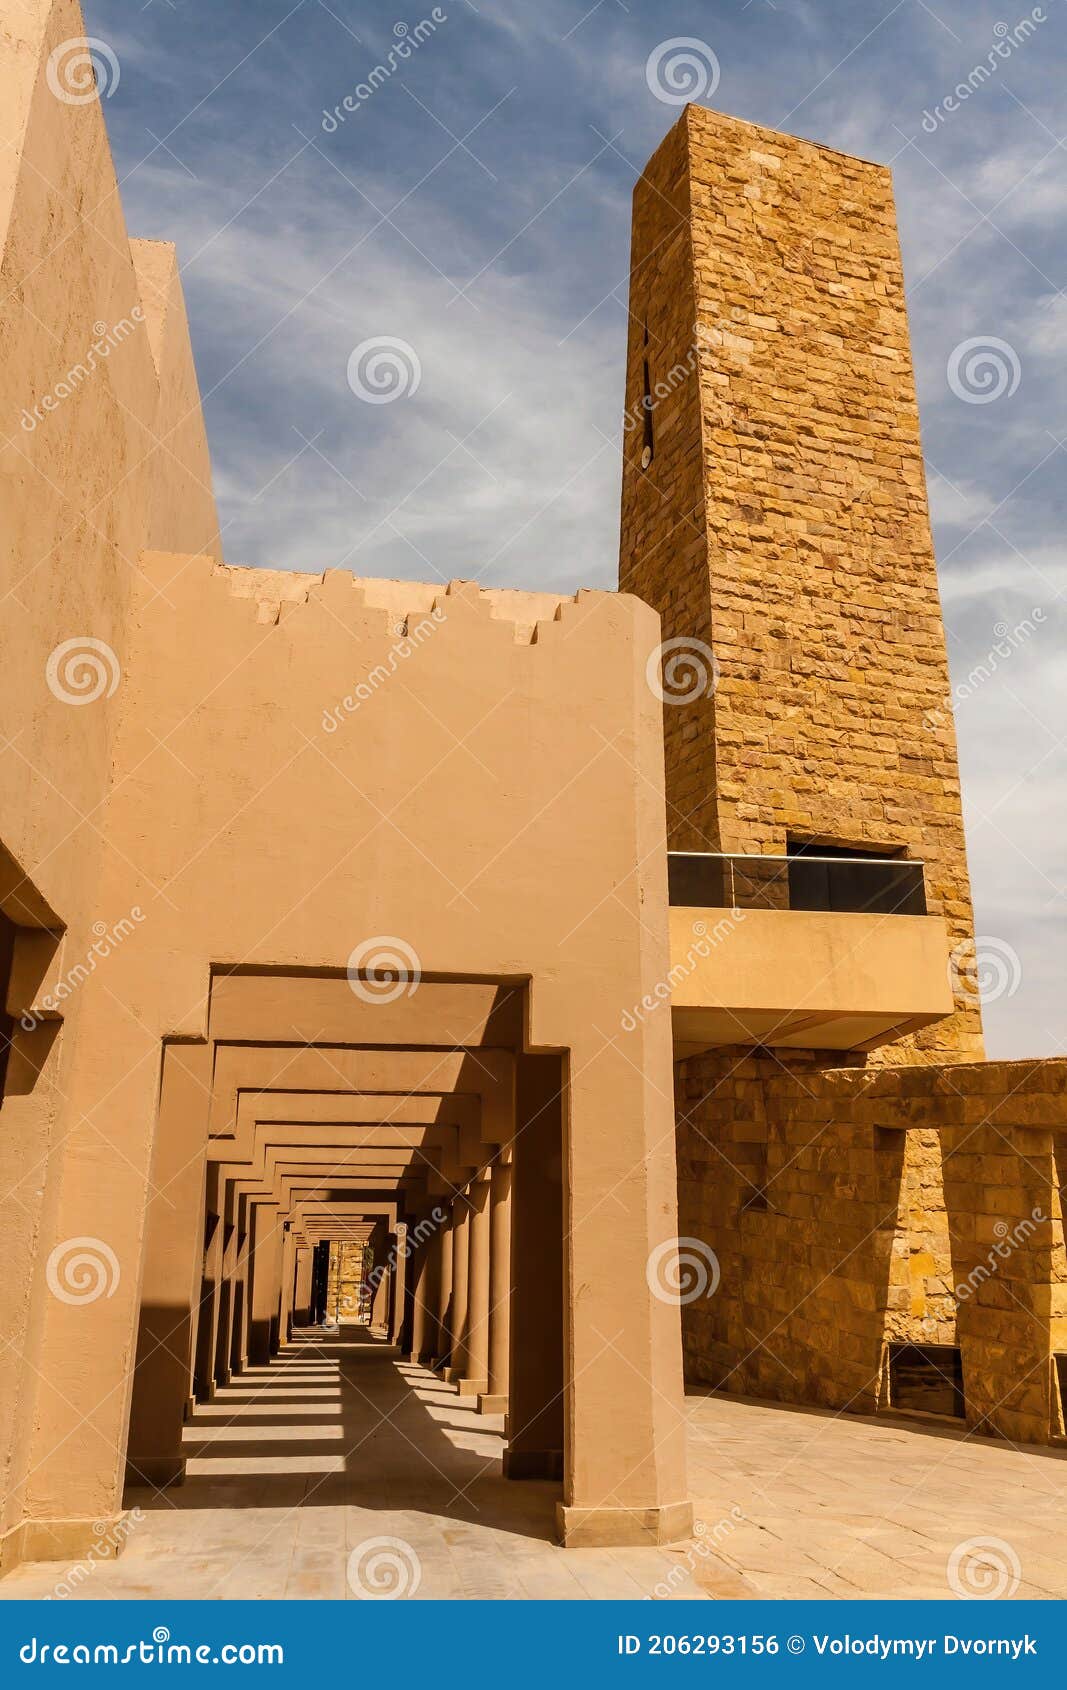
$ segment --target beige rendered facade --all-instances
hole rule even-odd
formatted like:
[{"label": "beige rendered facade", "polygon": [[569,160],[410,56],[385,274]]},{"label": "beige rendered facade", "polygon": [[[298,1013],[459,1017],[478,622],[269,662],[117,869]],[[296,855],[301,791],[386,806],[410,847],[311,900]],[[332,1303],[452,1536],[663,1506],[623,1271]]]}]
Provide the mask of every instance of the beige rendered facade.
[{"label": "beige rendered facade", "polygon": [[681,1542],[692,1528],[684,1446],[683,1371],[725,1391],[868,1410],[931,1403],[987,1433],[1038,1444],[1064,1434],[1056,1357],[1067,1348],[1067,1283],[1057,1174],[1067,1116],[1064,1064],[984,1065],[949,691],[888,172],[691,106],[654,156],[635,194],[619,591],[552,595],[227,567],[221,557],[207,448],[174,250],[128,239],[99,104],[57,101],[46,74],[52,50],[84,30],[75,0],[0,4],[4,622],[0,954],[7,975],[0,1176],[8,1250],[0,1420],[1,1564],[76,1555],[122,1515],[125,1485],[178,1486],[189,1411],[289,1348],[294,1330],[336,1321],[432,1367],[487,1417],[506,1414],[506,1478],[559,1483],[559,1538],[569,1546]]}]

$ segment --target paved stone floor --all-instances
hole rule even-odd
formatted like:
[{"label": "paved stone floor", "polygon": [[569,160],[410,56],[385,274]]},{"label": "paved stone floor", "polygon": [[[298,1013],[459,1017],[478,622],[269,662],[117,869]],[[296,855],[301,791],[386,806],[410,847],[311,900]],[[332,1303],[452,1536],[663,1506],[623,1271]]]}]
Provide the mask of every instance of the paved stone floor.
[{"label": "paved stone floor", "polygon": [[1067,1467],[1059,1452],[1026,1452],[923,1425],[871,1421],[709,1396],[691,1395],[686,1404],[698,1533],[690,1545],[668,1550],[562,1550],[552,1541],[556,1487],[501,1478],[502,1420],[480,1417],[448,1386],[366,1335],[345,1333],[343,1339],[302,1341],[267,1368],[255,1368],[198,1410],[187,1430],[188,1476],[184,1486],[164,1494],[132,1489],[125,1500],[134,1513],[125,1551],[118,1560],[23,1566],[0,1584],[2,1597],[343,1598],[401,1590],[416,1598],[948,1597],[963,1588],[1022,1596],[1067,1596]]},{"label": "paved stone floor", "polygon": [[722,1597],[807,1598],[949,1598],[961,1596],[1067,1597],[1067,1451],[1017,1447],[916,1420],[863,1418],[724,1397],[688,1396],[690,1484],[704,1531],[696,1553],[695,1577],[709,1596]]}]

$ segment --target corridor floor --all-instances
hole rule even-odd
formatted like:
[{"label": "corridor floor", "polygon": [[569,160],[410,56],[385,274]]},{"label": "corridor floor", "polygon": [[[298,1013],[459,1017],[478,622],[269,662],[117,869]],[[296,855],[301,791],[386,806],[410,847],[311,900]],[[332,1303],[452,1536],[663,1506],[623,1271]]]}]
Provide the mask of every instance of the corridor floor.
[{"label": "corridor floor", "polygon": [[198,1409],[186,1430],[186,1483],[163,1493],[131,1486],[124,1501],[136,1514],[121,1556],[72,1568],[42,1563],[18,1569],[0,1584],[0,1598],[68,1595],[80,1598],[363,1598],[398,1590],[416,1598],[537,1598],[642,1597],[677,1560],[672,1551],[618,1550],[563,1551],[553,1540],[557,1485],[545,1482],[508,1482],[502,1477],[503,1418],[482,1416],[451,1387],[361,1328],[344,1328],[339,1338],[304,1334],[268,1367],[250,1368]]},{"label": "corridor floor", "polygon": [[127,1492],[130,1525],[122,1557],[22,1567],[0,1583],[0,1597],[119,1598],[509,1598],[950,1597],[956,1593],[1067,1596],[1067,1468],[1060,1452],[1024,1452],[941,1428],[873,1421],[696,1394],[685,1403],[698,1535],[681,1548],[562,1550],[553,1542],[554,1485],[506,1482],[500,1473],[503,1421],[479,1416],[455,1390],[362,1331],[347,1329],[336,1338],[307,1335],[269,1367],[253,1368],[199,1409],[186,1431],[188,1474],[184,1486],[161,1494],[140,1487]]}]

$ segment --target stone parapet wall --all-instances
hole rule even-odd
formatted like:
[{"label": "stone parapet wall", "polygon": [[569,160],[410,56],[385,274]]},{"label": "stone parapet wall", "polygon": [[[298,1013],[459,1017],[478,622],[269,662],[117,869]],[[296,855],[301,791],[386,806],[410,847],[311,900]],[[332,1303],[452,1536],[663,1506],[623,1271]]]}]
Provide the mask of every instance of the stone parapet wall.
[{"label": "stone parapet wall", "polygon": [[354,1323],[360,1321],[367,1246],[364,1242],[339,1240],[334,1242],[331,1247],[326,1306],[327,1317],[341,1323]]},{"label": "stone parapet wall", "polygon": [[682,1310],[689,1377],[744,1394],[870,1413],[886,1401],[886,1345],[892,1341],[960,1346],[968,1424],[981,1431],[1040,1444],[1063,1430],[1052,1356],[1067,1347],[1067,1287],[1060,1188],[1067,1172],[1067,1060],[873,1070],[811,1066],[786,1072],[773,1057],[736,1051],[693,1060],[678,1068],[680,1232],[715,1249],[721,1271],[719,1290]]}]

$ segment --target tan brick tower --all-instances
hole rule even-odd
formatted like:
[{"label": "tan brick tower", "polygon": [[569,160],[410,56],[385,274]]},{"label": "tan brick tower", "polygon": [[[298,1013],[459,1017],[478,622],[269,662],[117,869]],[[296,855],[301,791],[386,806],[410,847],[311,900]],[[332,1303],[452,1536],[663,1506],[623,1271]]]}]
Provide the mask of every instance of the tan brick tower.
[{"label": "tan brick tower", "polygon": [[[635,190],[625,417],[620,584],[660,612],[666,651],[664,677],[668,835],[673,849],[762,855],[817,846],[925,860],[927,908],[947,919],[953,949],[973,938],[948,670],[929,521],[890,173],[888,169],[690,105],[651,160]],[[981,1055],[980,1016],[964,953],[957,1013],[883,1052],[892,1061]]]},{"label": "tan brick tower", "polygon": [[[739,906],[746,918],[733,933],[718,923],[709,980],[738,995],[753,972],[781,991],[794,941],[830,999],[853,966],[869,982],[897,973],[902,1004],[919,979],[907,957],[907,920],[891,900],[883,915],[839,914],[832,945],[808,947],[810,910],[863,910],[864,903],[795,897],[795,857],[823,856],[827,873],[923,875],[919,910],[946,923],[939,933],[956,1009],[920,1028],[890,1027],[871,1040],[809,1021],[810,1048],[781,1020],[695,1053],[675,1007],[681,1232],[714,1248],[722,1274],[718,1292],[682,1310],[689,1375],[729,1390],[870,1411],[889,1402],[890,1351],[922,1344],[943,1368],[958,1354],[953,1246],[939,1125],[965,1118],[950,1073],[982,1053],[979,1000],[973,981],[973,933],[948,670],[929,521],[890,173],[884,168],[691,105],[659,148],[635,188],[624,446],[620,587],[645,598],[661,615],[668,841],[691,880],[671,889],[682,929],[701,904]],[[882,1137],[851,1121],[869,1066],[952,1064],[907,1110]],[[968,1337],[968,1391],[981,1375]]]}]

